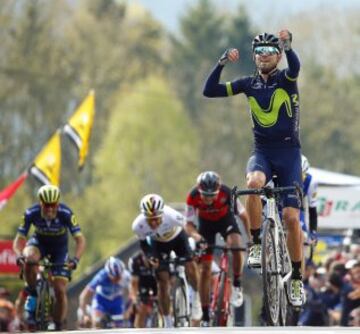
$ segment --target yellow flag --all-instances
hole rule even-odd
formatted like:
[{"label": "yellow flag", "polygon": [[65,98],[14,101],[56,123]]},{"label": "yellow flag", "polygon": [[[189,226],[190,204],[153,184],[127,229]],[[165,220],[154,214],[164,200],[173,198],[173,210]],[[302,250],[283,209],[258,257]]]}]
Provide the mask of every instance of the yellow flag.
[{"label": "yellow flag", "polygon": [[60,180],[61,158],[61,147],[60,132],[58,129],[55,134],[51,137],[49,141],[43,148],[40,152],[35,159],[31,168],[30,169],[30,173],[41,182],[44,184],[51,184],[59,186]]},{"label": "yellow flag", "polygon": [[93,124],[94,120],[95,110],[95,94],[93,90],[92,90],[77,109],[67,123],[64,128],[64,132],[69,136],[76,146],[79,152],[79,160],[78,164],[80,169],[84,166],[85,160],[88,153],[90,137]]}]

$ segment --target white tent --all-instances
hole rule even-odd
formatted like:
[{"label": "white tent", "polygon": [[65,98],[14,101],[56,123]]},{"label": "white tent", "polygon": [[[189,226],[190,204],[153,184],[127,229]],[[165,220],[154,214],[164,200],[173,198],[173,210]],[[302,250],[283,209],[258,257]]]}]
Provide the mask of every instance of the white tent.
[{"label": "white tent", "polygon": [[310,172],[319,185],[318,190],[318,206],[319,222],[318,220],[319,229],[341,229],[356,228],[360,229],[360,177],[344,174],[332,172],[316,168],[310,168]]}]

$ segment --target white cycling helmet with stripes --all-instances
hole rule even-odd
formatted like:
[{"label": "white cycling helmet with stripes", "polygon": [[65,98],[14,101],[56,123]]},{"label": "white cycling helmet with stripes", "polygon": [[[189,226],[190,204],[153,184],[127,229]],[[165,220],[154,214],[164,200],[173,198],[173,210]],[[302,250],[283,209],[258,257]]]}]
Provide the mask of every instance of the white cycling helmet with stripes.
[{"label": "white cycling helmet with stripes", "polygon": [[113,277],[118,278],[122,275],[125,269],[125,264],[119,259],[115,257],[112,256],[106,261],[105,266],[105,270],[107,273],[109,275]]},{"label": "white cycling helmet with stripes", "polygon": [[159,195],[155,194],[147,194],[141,199],[140,204],[140,210],[143,215],[147,218],[156,218],[161,217],[164,211],[164,206],[165,206],[163,198]]}]

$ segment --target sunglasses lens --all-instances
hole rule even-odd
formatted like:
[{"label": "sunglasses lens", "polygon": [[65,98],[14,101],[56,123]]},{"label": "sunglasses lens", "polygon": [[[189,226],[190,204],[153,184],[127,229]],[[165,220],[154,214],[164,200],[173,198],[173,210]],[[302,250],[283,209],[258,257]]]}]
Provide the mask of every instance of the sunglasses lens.
[{"label": "sunglasses lens", "polygon": [[259,46],[254,49],[254,53],[257,55],[272,55],[279,54],[279,50],[276,48],[272,46]]}]

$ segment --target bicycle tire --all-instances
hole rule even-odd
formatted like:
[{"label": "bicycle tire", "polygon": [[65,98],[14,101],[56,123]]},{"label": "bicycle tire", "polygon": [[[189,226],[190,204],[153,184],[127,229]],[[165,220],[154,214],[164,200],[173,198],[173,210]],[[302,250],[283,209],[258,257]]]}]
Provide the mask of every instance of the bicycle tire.
[{"label": "bicycle tire", "polygon": [[50,303],[50,287],[48,282],[43,280],[40,280],[39,285],[39,289],[37,301],[36,318],[37,326],[39,330],[47,330],[48,328],[49,321],[48,320],[50,309],[49,311]]},{"label": "bicycle tire", "polygon": [[[291,261],[288,254],[287,247],[284,231],[281,224],[279,227],[280,231],[279,236],[279,256],[281,271],[281,279],[288,275],[289,272],[291,272]],[[280,299],[279,322],[280,326],[286,326],[287,322],[288,314],[287,316],[289,306],[285,284],[280,291]]]},{"label": "bicycle tire", "polygon": [[153,307],[150,317],[150,324],[151,328],[163,328],[164,326],[163,318],[159,311],[158,307]]},{"label": "bicycle tire", "polygon": [[226,274],[222,271],[218,279],[217,289],[218,289],[217,293],[214,294],[214,298],[216,298],[216,302],[212,304],[216,307],[212,311],[213,317],[212,322],[212,326],[216,327],[221,326],[226,326],[227,319],[227,315],[226,304],[225,299],[224,299],[226,291],[225,287],[226,283]]},{"label": "bicycle tire", "polygon": [[189,327],[190,325],[190,316],[187,312],[187,303],[188,305],[187,295],[186,291],[185,286],[182,280],[178,278],[175,283],[173,291],[173,296],[172,300],[173,304],[174,322],[174,326],[177,327]]},{"label": "bicycle tire", "polygon": [[280,296],[279,282],[278,265],[276,255],[276,246],[274,233],[273,222],[269,220],[265,220],[264,224],[262,240],[261,256],[262,266],[262,272],[264,296],[264,303],[267,317],[267,321],[268,325],[272,326],[276,326],[279,320]]}]

